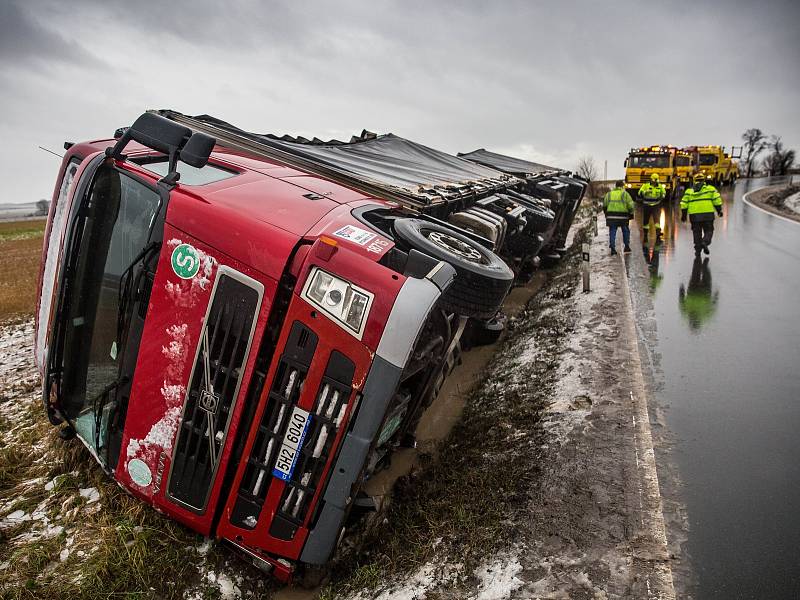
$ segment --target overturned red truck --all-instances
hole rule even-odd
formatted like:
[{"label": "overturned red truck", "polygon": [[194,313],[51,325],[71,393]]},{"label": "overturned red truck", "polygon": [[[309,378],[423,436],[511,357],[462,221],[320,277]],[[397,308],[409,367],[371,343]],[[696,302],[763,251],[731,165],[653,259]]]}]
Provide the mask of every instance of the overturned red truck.
[{"label": "overturned red truck", "polygon": [[53,200],[44,242],[36,336],[36,358],[43,377],[43,402],[49,418],[65,438],[77,436],[109,475],[127,491],[202,534],[225,540],[260,568],[287,582],[297,571],[326,563],[334,552],[361,484],[401,446],[412,444],[415,426],[451,369],[467,323],[492,321],[514,280],[544,246],[560,243],[555,207],[573,213],[583,193],[582,183],[556,171],[522,178],[390,136],[364,135],[344,143],[251,134],[212,118],[162,111],[146,113],[112,139],[67,145]]}]

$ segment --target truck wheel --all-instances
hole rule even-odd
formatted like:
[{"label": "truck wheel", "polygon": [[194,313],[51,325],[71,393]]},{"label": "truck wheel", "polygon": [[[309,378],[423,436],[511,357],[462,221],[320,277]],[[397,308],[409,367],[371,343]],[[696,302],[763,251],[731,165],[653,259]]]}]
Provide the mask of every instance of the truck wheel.
[{"label": "truck wheel", "polygon": [[408,245],[435,258],[446,262],[453,266],[457,273],[455,280],[442,296],[441,305],[445,310],[465,316],[481,319],[488,319],[494,316],[504,300],[513,281],[514,276],[511,270],[495,253],[476,242],[450,228],[423,220],[406,218],[394,220],[394,233]]}]

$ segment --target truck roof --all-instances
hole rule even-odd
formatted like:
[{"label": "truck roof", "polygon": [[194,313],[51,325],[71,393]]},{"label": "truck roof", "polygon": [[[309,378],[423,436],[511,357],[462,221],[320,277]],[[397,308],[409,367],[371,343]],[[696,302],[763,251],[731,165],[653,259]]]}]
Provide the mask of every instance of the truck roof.
[{"label": "truck roof", "polygon": [[[198,170],[181,164],[178,170],[183,172],[179,184],[180,189],[191,196],[202,199],[206,204],[242,212],[255,219],[297,235],[302,235],[325,214],[339,205],[370,198],[357,191],[274,161],[217,145],[211,154],[208,166]],[[165,176],[166,155],[131,141],[126,148],[129,169],[146,173],[155,180]],[[102,151],[116,143],[114,139],[88,141],[75,147],[79,154]],[[208,174],[209,170],[216,170],[221,175]],[[197,173],[204,174],[198,179]]]},{"label": "truck roof", "polygon": [[[172,195],[166,221],[184,232],[276,279],[281,276],[288,256],[300,237],[314,235],[313,230],[340,215],[339,206],[349,213],[349,207],[377,201],[360,192],[273,161],[217,145],[211,154],[208,165],[196,170],[181,162],[177,170],[183,175]],[[125,169],[154,183],[165,175],[166,156],[132,141],[127,145]],[[85,157],[115,145],[116,139],[106,139],[75,144],[70,149],[70,155]],[[208,173],[214,169],[225,172],[223,177]]]},{"label": "truck roof", "polygon": [[170,110],[159,110],[158,114],[215,137],[220,145],[269,159],[336,182],[375,197],[402,202],[419,208],[508,189],[521,183],[520,179],[497,169],[443,152],[390,133],[379,135],[365,131],[347,141],[312,139],[284,135],[262,134],[245,131],[209,115],[189,116]]}]

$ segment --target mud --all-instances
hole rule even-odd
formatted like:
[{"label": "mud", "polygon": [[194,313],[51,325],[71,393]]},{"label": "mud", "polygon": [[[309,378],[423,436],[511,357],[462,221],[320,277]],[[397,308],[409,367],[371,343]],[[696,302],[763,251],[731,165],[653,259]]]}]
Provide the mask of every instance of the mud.
[{"label": "mud", "polygon": [[[463,353],[460,360],[444,383],[437,397],[423,415],[417,429],[417,448],[401,450],[392,456],[391,466],[379,473],[368,482],[364,491],[371,496],[380,497],[390,492],[397,479],[410,473],[413,468],[420,466],[419,456],[434,453],[438,443],[449,435],[453,427],[461,417],[467,397],[474,389],[486,367],[497,351],[502,342],[502,338],[497,343],[473,348]],[[527,285],[514,288],[504,304],[503,311],[507,318],[513,322],[535,294],[539,291],[546,279],[546,273],[539,271]]]},{"label": "mud", "polygon": [[523,529],[524,549],[520,554],[527,591],[535,598],[674,598],[658,493],[654,467],[643,472],[642,462],[653,456],[636,415],[646,418],[646,400],[625,277],[619,256],[608,256],[604,227],[592,245],[592,293],[577,296],[569,311],[575,325],[559,371],[559,395],[570,401],[562,404],[566,411],[554,414],[556,420],[569,420],[569,412],[584,411],[558,447],[551,446],[543,458],[544,472],[533,488],[529,508],[531,523]]}]

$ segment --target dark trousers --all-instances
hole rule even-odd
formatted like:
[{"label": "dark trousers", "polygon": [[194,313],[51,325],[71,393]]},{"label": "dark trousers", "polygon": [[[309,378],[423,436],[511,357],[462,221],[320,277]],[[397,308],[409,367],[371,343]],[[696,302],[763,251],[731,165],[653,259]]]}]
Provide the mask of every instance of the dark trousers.
[{"label": "dark trousers", "polygon": [[622,229],[623,242],[625,246],[629,246],[630,242],[630,230],[627,222],[612,222],[614,221],[608,223],[609,231],[609,244],[611,248],[615,248],[616,236],[618,227]]},{"label": "dark trousers", "polygon": [[656,229],[660,231],[660,223],[661,207],[660,203],[655,205],[649,205],[645,203],[643,204],[642,229],[647,228],[651,218],[653,219]]},{"label": "dark trousers", "polygon": [[694,246],[696,250],[702,249],[702,247],[710,245],[712,240],[714,229],[714,220],[704,220],[702,221],[696,221],[691,223],[692,233],[693,231]]}]

